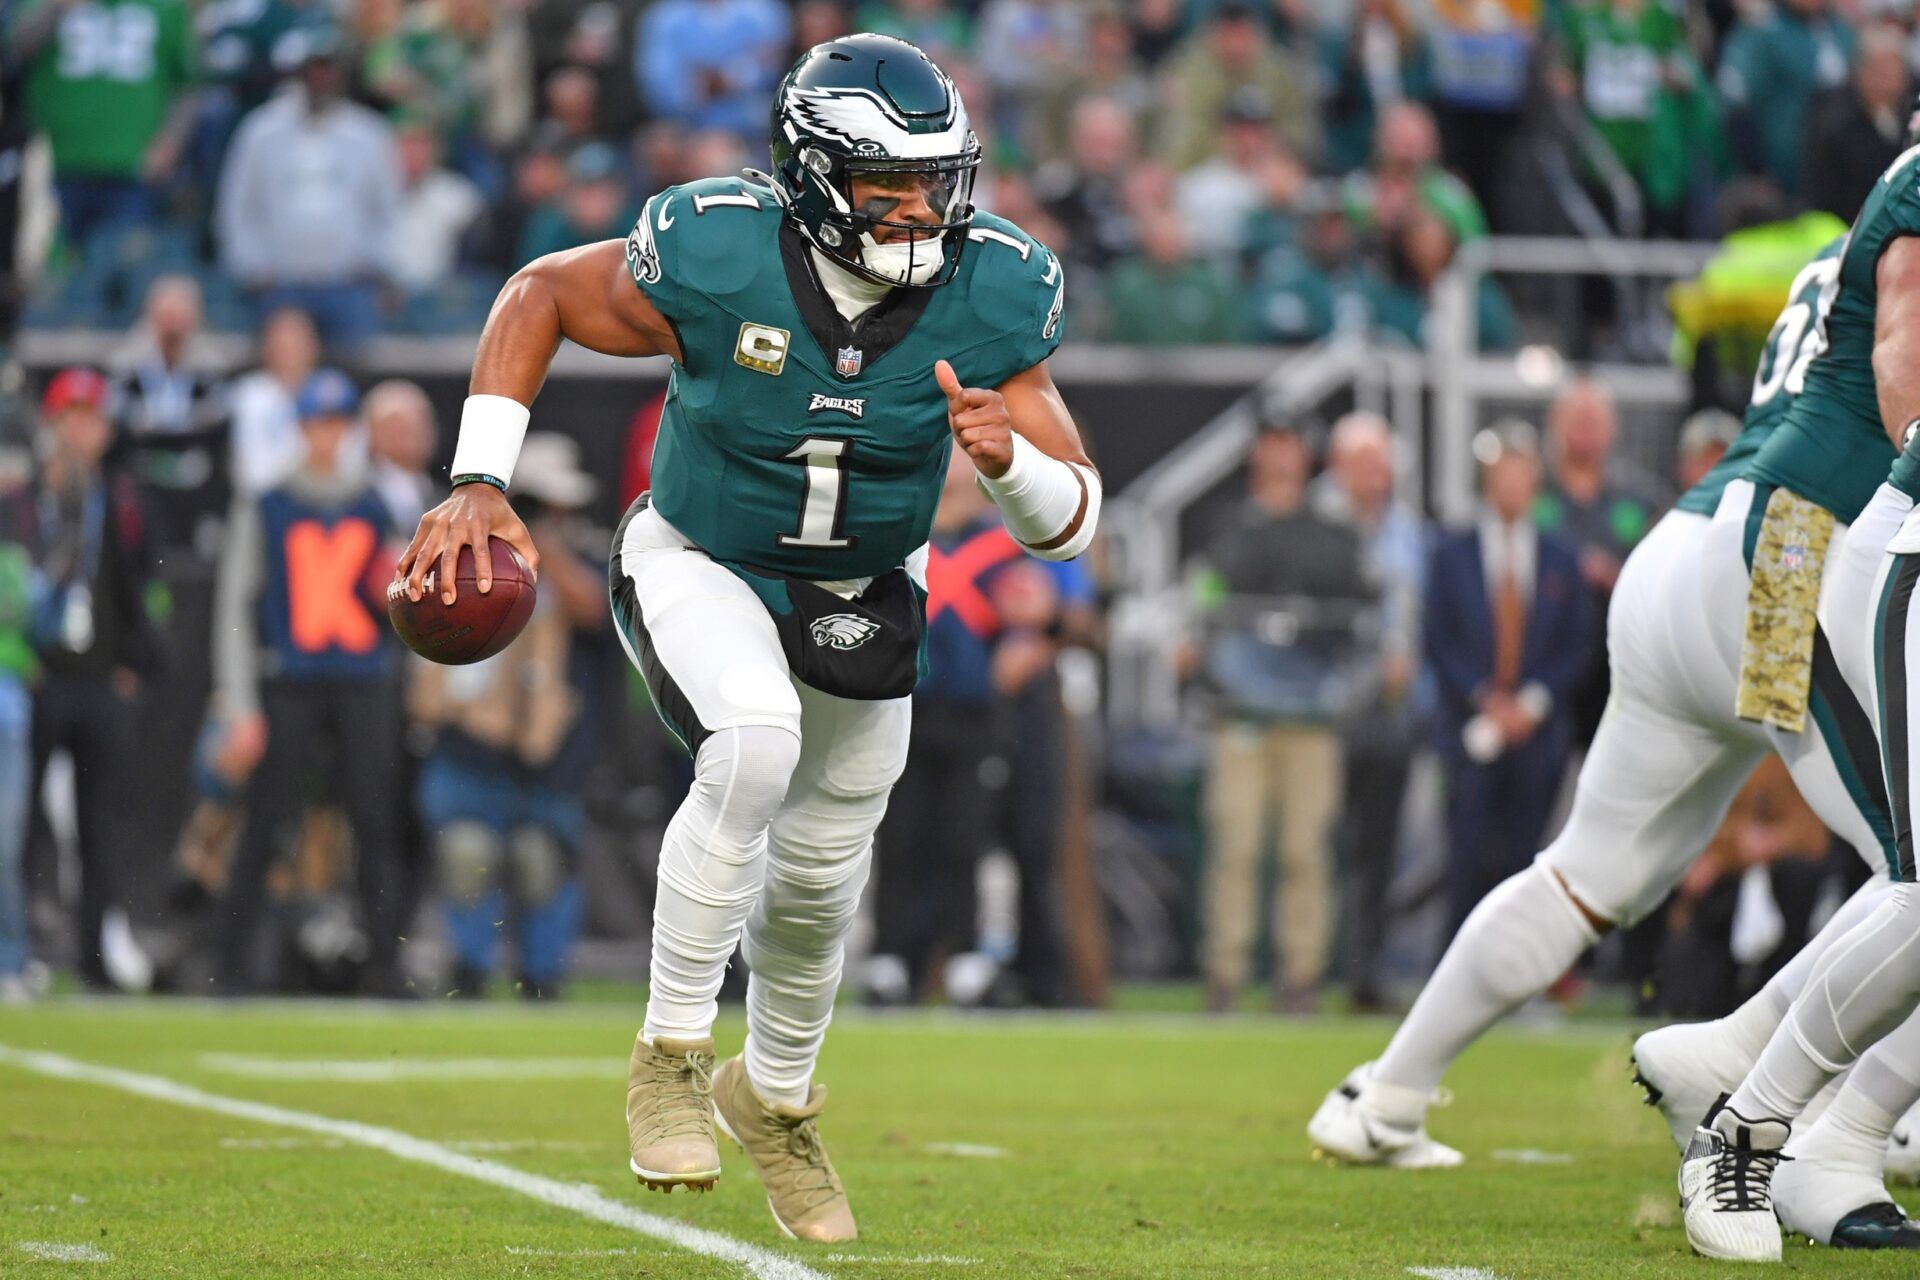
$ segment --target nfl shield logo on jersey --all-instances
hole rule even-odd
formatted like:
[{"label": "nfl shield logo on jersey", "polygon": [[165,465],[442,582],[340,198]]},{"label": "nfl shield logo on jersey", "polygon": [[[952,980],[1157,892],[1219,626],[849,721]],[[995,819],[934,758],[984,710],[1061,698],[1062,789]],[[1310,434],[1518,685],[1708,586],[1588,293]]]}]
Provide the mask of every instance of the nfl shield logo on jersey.
[{"label": "nfl shield logo on jersey", "polygon": [[863,351],[850,346],[838,349],[835,369],[837,374],[845,379],[856,376],[861,370],[863,361]]},{"label": "nfl shield logo on jersey", "polygon": [[1789,542],[1782,550],[1781,560],[1783,568],[1790,570],[1798,570],[1804,567],[1806,556],[1806,549],[1804,545]]}]

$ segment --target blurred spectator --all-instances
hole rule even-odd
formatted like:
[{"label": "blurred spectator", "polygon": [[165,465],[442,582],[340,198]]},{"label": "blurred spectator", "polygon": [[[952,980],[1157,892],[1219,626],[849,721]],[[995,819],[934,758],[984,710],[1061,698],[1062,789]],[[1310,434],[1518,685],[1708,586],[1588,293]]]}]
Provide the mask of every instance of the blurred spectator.
[{"label": "blurred spectator", "polygon": [[1736,797],[1718,832],[1679,886],[1667,910],[1658,984],[1662,1010],[1681,1018],[1714,1018],[1730,1012],[1804,946],[1820,893],[1827,884],[1825,863],[1832,837],[1795,788],[1785,764],[1769,752]]},{"label": "blurred spectator", "polygon": [[1349,711],[1353,677],[1350,660],[1357,630],[1377,595],[1365,572],[1361,539],[1352,526],[1323,519],[1306,501],[1311,455],[1303,435],[1288,425],[1264,429],[1249,454],[1248,497],[1216,533],[1205,555],[1198,589],[1208,631],[1204,667],[1218,706],[1206,808],[1207,852],[1202,889],[1202,955],[1210,1009],[1229,1010],[1247,981],[1264,894],[1262,863],[1270,823],[1280,865],[1271,934],[1278,963],[1272,990],[1273,1008],[1299,1012],[1313,1008],[1327,959],[1331,913],[1330,847],[1343,782],[1338,724]]},{"label": "blurred spectator", "polygon": [[[1768,174],[1788,196],[1803,194],[1801,161],[1808,109],[1819,93],[1844,85],[1855,50],[1855,33],[1825,0],[1779,0],[1774,4],[1745,11],[1722,45],[1716,83],[1726,110],[1732,140],[1745,169]],[[1852,199],[1856,194],[1850,190],[1838,198]]]},{"label": "blurred spectator", "polygon": [[1435,738],[1446,782],[1449,859],[1447,890],[1451,935],[1489,889],[1524,866],[1536,854],[1565,772],[1571,743],[1570,697],[1587,666],[1590,606],[1573,546],[1535,526],[1532,516],[1541,481],[1536,434],[1527,423],[1509,419],[1479,433],[1473,447],[1481,468],[1481,508],[1475,526],[1442,536],[1431,560],[1423,620],[1424,654],[1440,695]]},{"label": "blurred spectator", "polygon": [[[314,42],[333,39],[336,31],[332,6],[324,0],[211,0],[199,7],[198,22],[204,72],[222,99],[228,129],[239,116],[265,103],[289,71],[298,67]],[[364,49],[398,26],[403,0],[353,0],[349,31],[357,47]]]},{"label": "blurred spectator", "polygon": [[507,194],[485,211],[486,222],[479,257],[490,266],[509,273],[524,264],[517,254],[533,213],[557,197],[565,186],[568,145],[557,126],[548,121],[534,131],[527,144],[511,162]]},{"label": "blurred spectator", "polygon": [[1433,0],[1430,39],[1433,72],[1431,101],[1447,167],[1460,174],[1477,199],[1497,205],[1502,228],[1514,226],[1517,202],[1532,202],[1537,184],[1518,181],[1523,165],[1520,142],[1525,125],[1530,76],[1541,8],[1536,0]]},{"label": "blurred spectator", "polygon": [[625,237],[637,215],[630,202],[618,151],[606,143],[591,143],[576,150],[568,162],[566,183],[557,197],[534,211],[527,223],[518,252],[521,265],[547,254],[604,239]]},{"label": "blurred spectator", "polygon": [[556,68],[572,65],[592,71],[598,87],[597,101],[600,117],[596,133],[610,136],[628,132],[637,114],[636,88],[632,77],[630,51],[634,48],[635,0],[540,0],[526,15],[537,81],[543,83]]},{"label": "blurred spectator", "polygon": [[1654,232],[1681,237],[1692,230],[1687,203],[1697,188],[1709,183],[1723,152],[1715,101],[1688,46],[1683,13],[1663,0],[1588,0],[1565,8],[1562,31],[1571,70],[1587,119],[1642,189]]},{"label": "blurred spectator", "polygon": [[303,384],[296,401],[306,453],[298,468],[266,492],[237,502],[220,570],[215,662],[225,734],[251,745],[255,759],[245,820],[218,915],[217,988],[222,994],[243,994],[256,988],[256,947],[266,915],[266,880],[285,828],[299,813],[310,772],[336,791],[352,826],[366,950],[361,982],[370,994],[404,995],[396,958],[399,928],[396,853],[400,846],[397,777],[400,727],[390,683],[397,650],[383,618],[385,581],[391,576],[393,529],[385,504],[344,448],[358,405],[353,384],[339,371],[322,369]]},{"label": "blurred spectator", "polygon": [[1320,131],[1312,87],[1313,69],[1293,51],[1270,40],[1253,8],[1243,0],[1225,0],[1216,6],[1206,26],[1189,37],[1159,72],[1165,110],[1158,141],[1161,155],[1177,169],[1187,169],[1208,157],[1237,90],[1252,87],[1264,93],[1278,128],[1295,154],[1309,161],[1319,155]]},{"label": "blurred spectator", "polygon": [[658,0],[642,16],[634,51],[635,75],[651,114],[698,128],[714,127],[757,139],[764,135],[770,92],[787,67],[787,42],[791,19],[788,7],[773,0]]},{"label": "blurred spectator", "polygon": [[[976,483],[968,456],[955,446],[934,523],[927,568],[927,641],[929,673],[915,691],[912,737],[907,763],[878,835],[877,937],[867,977],[870,995],[888,1004],[923,997],[938,990],[937,963],[974,950],[976,941],[975,868],[992,835],[993,792],[1004,789],[1009,774],[1001,706],[1050,670],[1056,651],[1051,634],[1059,599],[1053,580],[1024,554]],[[1052,900],[1050,878],[1025,879],[1020,893],[1037,907]]]},{"label": "blurred spectator", "polygon": [[1340,737],[1345,779],[1336,844],[1343,870],[1348,966],[1353,1005],[1360,1010],[1382,1009],[1379,963],[1383,939],[1392,921],[1388,904],[1403,805],[1418,737],[1414,685],[1421,662],[1420,618],[1429,550],[1424,520],[1395,493],[1395,447],[1390,425],[1377,415],[1355,411],[1336,422],[1329,440],[1327,472],[1313,483],[1312,508],[1325,519],[1352,527],[1361,539],[1362,564],[1380,596],[1379,626],[1364,637],[1364,663]]},{"label": "blurred spectator", "polygon": [[203,720],[212,681],[210,662],[213,584],[221,540],[232,497],[232,431],[226,379],[215,371],[201,334],[201,293],[191,276],[163,276],[148,289],[145,319],[113,362],[109,404],[119,427],[111,463],[132,480],[141,506],[156,598],[166,603],[154,612],[163,636],[166,679],[154,682],[142,696],[136,732],[144,749],[131,757],[125,778],[130,839],[147,862],[127,870],[132,878],[153,866],[152,859],[172,847],[185,815],[190,760]]},{"label": "blurred spectator", "polygon": [[[982,7],[973,55],[992,88],[997,102],[1009,112],[1029,106],[1081,62],[1086,42],[1087,16],[1083,5],[1072,0],[990,0]],[[1006,117],[1000,118],[1003,129],[1012,122]]]},{"label": "blurred spectator", "polygon": [[301,65],[297,84],[243,119],[237,131],[220,184],[218,226],[223,264],[236,279],[255,292],[260,315],[290,304],[306,309],[327,341],[352,345],[370,336],[376,325],[379,284],[389,265],[391,230],[401,202],[401,169],[390,126],[378,114],[344,99],[340,48],[336,38],[313,41]]},{"label": "blurred spectator", "polygon": [[1324,161],[1327,171],[1341,175],[1364,163],[1373,145],[1378,113],[1395,102],[1424,99],[1430,90],[1431,61],[1425,36],[1402,0],[1360,0],[1351,6],[1347,24],[1324,26],[1318,41],[1323,82],[1322,115],[1326,137]]},{"label": "blurred spectator", "polygon": [[593,71],[577,66],[563,66],[550,73],[543,85],[541,123],[553,134],[559,148],[563,151],[596,139],[600,136],[599,82]]},{"label": "blurred spectator", "polygon": [[1804,144],[1804,190],[1809,204],[1851,222],[1875,182],[1905,147],[1911,95],[1904,38],[1896,27],[1884,26],[1868,28],[1860,38],[1859,58],[1849,88],[1832,91],[1814,100],[1809,109]]},{"label": "blurred spectator", "polygon": [[1561,389],[1547,412],[1547,440],[1550,471],[1546,487],[1535,504],[1533,518],[1540,530],[1574,546],[1591,606],[1587,613],[1587,666],[1570,697],[1576,742],[1583,745],[1592,737],[1608,697],[1609,673],[1606,651],[1606,607],[1625,558],[1651,527],[1665,503],[1617,473],[1612,454],[1618,431],[1618,414],[1611,392],[1591,379],[1576,376]]},{"label": "blurred spectator", "polygon": [[1182,219],[1170,211],[1156,209],[1141,219],[1141,252],[1118,261],[1110,270],[1107,283],[1108,339],[1122,343],[1166,346],[1237,342],[1244,332],[1244,302],[1236,284],[1215,262],[1190,252]]},{"label": "blurred spectator", "polygon": [[1674,318],[1674,361],[1689,369],[1694,405],[1714,405],[1742,415],[1753,393],[1753,373],[1795,276],[1825,245],[1848,231],[1848,223],[1822,210],[1793,215],[1770,179],[1743,175],[1724,185],[1717,203],[1723,234],[1719,247],[1695,280],[1678,282],[1668,288],[1667,299]]},{"label": "blurred spectator", "polygon": [[[793,6],[793,20],[786,63],[790,65],[805,51],[854,30],[848,19],[846,7],[838,0],[801,0]],[[860,29],[879,30],[872,26]]]},{"label": "blurred spectator", "polygon": [[1250,291],[1249,317],[1254,334],[1262,341],[1285,343],[1310,342],[1326,336],[1335,328],[1337,310],[1344,324],[1355,313],[1363,324],[1365,312],[1340,303],[1354,295],[1353,277],[1356,252],[1351,224],[1336,210],[1325,210],[1304,219],[1295,235],[1295,223],[1276,217],[1251,232],[1258,241],[1263,241]]},{"label": "blurred spectator", "polygon": [[1247,247],[1250,221],[1261,209],[1290,209],[1307,181],[1308,175],[1271,127],[1271,106],[1259,89],[1248,87],[1236,92],[1229,102],[1216,149],[1208,159],[1180,175],[1175,184],[1175,206],[1185,226],[1191,229],[1194,252],[1225,259]]},{"label": "blurred spectator", "polygon": [[260,328],[260,368],[235,379],[229,396],[233,419],[232,470],[235,489],[255,495],[275,485],[305,457],[306,445],[300,434],[295,398],[319,363],[319,339],[309,314],[292,306],[277,309],[266,317]]},{"label": "blurred spectator", "polygon": [[471,176],[493,164],[488,149],[507,146],[525,133],[532,119],[532,59],[521,4],[497,4],[489,0],[441,0],[435,5],[418,5],[404,15],[394,35],[372,51],[371,83],[391,104],[431,123],[450,141],[459,166]]},{"label": "blurred spectator", "polygon": [[183,0],[119,0],[111,4],[69,0],[43,0],[20,6],[6,34],[8,64],[29,65],[26,107],[33,125],[48,136],[53,151],[54,179],[66,234],[75,246],[85,247],[99,231],[152,222],[159,211],[158,189],[170,179],[181,156],[194,113],[195,49],[192,18]]},{"label": "blurred spectator", "polygon": [[1186,7],[1185,0],[1136,0],[1130,6],[1132,44],[1135,55],[1145,67],[1154,68],[1178,45],[1185,32]]},{"label": "blurred spectator", "polygon": [[42,398],[42,468],[27,500],[28,539],[41,587],[29,626],[40,670],[32,707],[33,804],[44,820],[44,782],[51,756],[62,751],[72,760],[81,886],[74,941],[79,970],[87,986],[144,989],[151,980],[151,966],[133,943],[122,905],[122,879],[130,850],[126,782],[141,685],[158,671],[158,649],[144,605],[149,561],[136,494],[131,483],[102,466],[114,436],[107,410],[108,382],[92,369],[75,367],[55,375]]},{"label": "blurred spectator", "polygon": [[33,996],[26,976],[31,958],[26,920],[24,866],[33,764],[31,728],[32,682],[38,669],[30,632],[36,582],[28,543],[30,518],[23,498],[31,464],[26,450],[9,446],[0,457],[0,1006],[21,1004]]},{"label": "blurred spectator", "polygon": [[1472,190],[1439,164],[1439,143],[1433,116],[1422,104],[1402,103],[1381,113],[1370,167],[1350,175],[1342,190],[1348,218],[1363,232],[1389,244],[1419,209],[1425,209],[1444,219],[1456,243],[1487,234],[1486,218]]},{"label": "blurred spectator", "polygon": [[[913,44],[941,65],[965,56],[970,48],[971,29],[967,13],[958,11],[945,0],[895,0],[891,3],[867,3],[860,8],[854,29],[892,36]],[[831,35],[844,35],[849,28],[842,26]],[[812,47],[795,40],[796,50]]]},{"label": "blurred spectator", "polygon": [[578,768],[555,771],[554,766],[578,734],[583,700],[572,652],[575,627],[598,625],[606,614],[604,571],[581,563],[563,527],[593,499],[596,482],[579,469],[574,441],[550,432],[528,435],[515,476],[515,505],[534,532],[542,557],[542,593],[525,631],[502,654],[467,668],[418,663],[408,702],[415,718],[435,739],[419,779],[418,806],[432,846],[443,907],[456,956],[454,992],[462,997],[484,997],[503,927],[517,947],[519,992],[528,999],[555,999],[567,975],[584,908],[581,886],[572,869],[585,827]]},{"label": "blurred spectator", "polygon": [[1028,130],[1035,154],[1043,160],[1063,157],[1070,152],[1073,125],[1079,103],[1092,98],[1102,98],[1119,105],[1135,122],[1147,116],[1155,106],[1153,85],[1132,50],[1132,34],[1123,8],[1110,0],[1097,0],[1088,6],[1084,56],[1047,85],[1033,111],[1033,127]]},{"label": "blurred spectator", "polygon": [[[1375,330],[1396,334],[1415,346],[1425,346],[1429,337],[1427,329],[1434,287],[1452,261],[1458,245],[1452,227],[1437,214],[1423,207],[1414,211],[1394,232],[1388,244],[1384,275],[1367,277],[1365,290]],[[1478,350],[1509,350],[1516,344],[1517,326],[1510,305],[1492,275],[1481,275],[1474,301]]]},{"label": "blurred spectator", "polygon": [[367,426],[370,482],[387,507],[393,528],[403,537],[410,537],[423,514],[440,500],[439,488],[432,479],[429,470],[438,439],[433,405],[420,385],[404,379],[391,379],[375,385],[367,394],[363,410]]},{"label": "blurred spectator", "polygon": [[390,279],[409,293],[425,292],[447,280],[453,274],[467,235],[486,206],[479,188],[468,178],[441,165],[441,138],[433,127],[422,120],[403,127],[397,138],[403,184],[393,222],[387,254]]},{"label": "blurred spectator", "polygon": [[230,501],[230,423],[226,383],[203,344],[201,290],[191,276],[161,276],[148,289],[144,319],[112,362],[110,404],[119,426],[115,461],[137,481],[151,545],[158,562],[175,578],[188,566],[168,563],[185,559],[206,570],[217,557],[221,529]]},{"label": "blurred spectator", "polygon": [[1057,249],[1071,265],[1100,270],[1135,247],[1137,237],[1126,188],[1140,158],[1133,116],[1117,100],[1095,96],[1078,102],[1073,110],[1068,157],[1043,166],[1035,175],[1033,191],[1044,210],[1063,227],[1066,245]]},{"label": "blurred spectator", "polygon": [[1684,423],[1678,439],[1675,484],[1676,492],[1685,493],[1702,480],[1722,459],[1740,431],[1741,421],[1726,410],[1710,407],[1691,414]]}]

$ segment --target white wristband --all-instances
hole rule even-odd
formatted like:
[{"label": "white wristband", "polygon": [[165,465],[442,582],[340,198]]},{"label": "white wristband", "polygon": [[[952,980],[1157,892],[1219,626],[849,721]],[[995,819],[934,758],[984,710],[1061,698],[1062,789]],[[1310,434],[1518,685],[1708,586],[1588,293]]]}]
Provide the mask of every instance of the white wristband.
[{"label": "white wristband", "polygon": [[[1099,475],[1090,468],[1053,458],[1016,432],[1012,438],[1012,457],[1007,471],[997,479],[979,475],[978,484],[1000,509],[1008,531],[1032,553],[1044,559],[1063,560],[1077,556],[1091,542],[1100,507],[1101,491]],[[1080,524],[1067,536],[1077,514]]]},{"label": "white wristband", "polygon": [[458,440],[450,470],[451,477],[470,475],[496,480],[502,489],[510,482],[530,420],[530,408],[508,397],[486,394],[468,396],[464,404]]}]

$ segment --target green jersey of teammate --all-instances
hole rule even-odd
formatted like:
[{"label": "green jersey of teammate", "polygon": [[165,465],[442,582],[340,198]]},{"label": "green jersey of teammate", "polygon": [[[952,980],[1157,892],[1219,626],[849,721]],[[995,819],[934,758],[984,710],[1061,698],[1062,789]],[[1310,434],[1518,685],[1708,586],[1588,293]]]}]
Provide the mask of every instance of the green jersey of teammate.
[{"label": "green jersey of teammate", "polygon": [[1789,373],[1816,316],[1822,292],[1839,270],[1838,261],[1847,240],[1842,236],[1827,244],[1796,277],[1788,293],[1788,302],[1767,336],[1756,371],[1751,397],[1739,433],[1719,462],[1676,502],[1677,509],[1712,516],[1729,481],[1743,475],[1751,461],[1786,416],[1797,395],[1786,388]]},{"label": "green jersey of teammate", "polygon": [[1787,488],[1831,511],[1840,522],[1852,522],[1886,478],[1895,454],[1881,421],[1872,362],[1877,294],[1876,272],[1882,253],[1897,237],[1920,233],[1920,146],[1903,153],[1876,182],[1845,241],[1837,269],[1819,292],[1813,321],[1786,376],[1783,390],[1795,397],[1782,422],[1756,454],[1745,474],[1754,480]]},{"label": "green jersey of teammate", "polygon": [[627,261],[636,284],[676,329],[682,356],[673,371],[653,466],[652,503],[669,522],[718,561],[828,582],[871,577],[901,566],[928,538],[951,446],[947,402],[933,375],[934,362],[948,359],[965,386],[995,387],[1046,359],[1058,343],[1064,292],[1063,270],[1051,252],[1006,220],[974,213],[953,275],[943,287],[897,289],[854,324],[845,320],[822,286],[812,251],[768,187],[740,179],[709,179],[667,189],[648,201],[627,242]]}]

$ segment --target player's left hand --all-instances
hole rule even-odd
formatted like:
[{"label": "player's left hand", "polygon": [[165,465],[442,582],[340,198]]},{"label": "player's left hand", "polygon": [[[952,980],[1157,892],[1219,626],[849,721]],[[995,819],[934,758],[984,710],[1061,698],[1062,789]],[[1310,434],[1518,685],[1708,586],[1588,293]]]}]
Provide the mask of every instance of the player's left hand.
[{"label": "player's left hand", "polygon": [[1013,427],[1003,397],[995,390],[962,387],[950,363],[940,359],[934,366],[935,377],[948,402],[949,426],[956,441],[965,449],[976,468],[988,478],[998,478],[1006,473],[1012,461]]}]

